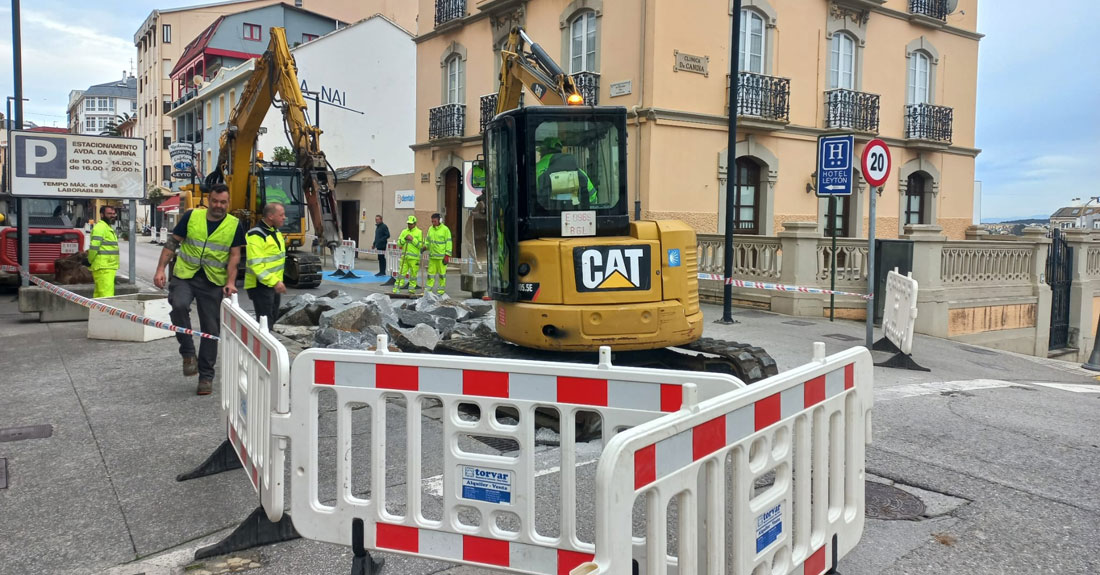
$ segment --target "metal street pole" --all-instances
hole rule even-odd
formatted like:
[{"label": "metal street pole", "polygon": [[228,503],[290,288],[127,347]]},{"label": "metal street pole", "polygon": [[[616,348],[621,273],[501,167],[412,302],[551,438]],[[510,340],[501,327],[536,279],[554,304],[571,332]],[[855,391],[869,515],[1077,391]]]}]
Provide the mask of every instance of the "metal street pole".
[{"label": "metal street pole", "polygon": [[129,207],[130,212],[129,223],[129,244],[128,248],[129,254],[129,285],[136,285],[136,245],[137,241],[136,228],[137,200],[129,200]]},{"label": "metal street pole", "polygon": [[[14,90],[16,125],[16,129],[23,129],[23,102],[21,52],[20,0],[12,0],[12,35]],[[19,259],[20,263],[29,274],[30,269],[29,248],[29,217],[27,213],[27,202],[21,197],[18,201],[19,209],[19,218],[20,240]],[[22,276],[21,283],[22,287],[28,287],[30,282],[27,276]],[[9,152],[11,149],[11,143],[9,139]]]},{"label": "metal street pole", "polygon": [[[830,290],[835,292],[835,285],[836,275],[835,271],[836,265],[836,236],[837,232],[836,211],[836,203],[837,199],[835,195],[830,195],[829,200],[829,224],[831,227],[831,234],[832,238],[831,242],[830,285]],[[835,309],[835,294],[830,294],[830,321],[834,321]]]},{"label": "metal street pole", "polygon": [[733,324],[732,312],[732,285],[729,281],[733,274],[733,237],[735,198],[738,189],[736,155],[739,71],[740,23],[741,0],[734,0],[733,7],[732,34],[730,53],[730,72],[729,119],[727,149],[727,177],[725,211],[723,315],[719,323]]},{"label": "metal street pole", "polygon": [[[882,187],[869,186],[871,192],[869,202],[868,256],[868,294],[874,294],[875,288],[875,245],[876,203],[877,191],[881,191]],[[866,346],[869,350],[873,344],[874,312],[874,299],[868,299],[866,303]]]}]

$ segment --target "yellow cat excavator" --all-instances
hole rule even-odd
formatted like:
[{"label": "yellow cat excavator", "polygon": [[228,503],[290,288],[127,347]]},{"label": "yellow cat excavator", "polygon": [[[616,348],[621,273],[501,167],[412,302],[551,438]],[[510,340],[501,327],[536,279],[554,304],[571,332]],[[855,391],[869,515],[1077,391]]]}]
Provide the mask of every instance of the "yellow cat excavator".
[{"label": "yellow cat excavator", "polygon": [[[484,138],[488,240],[488,293],[496,302],[496,337],[455,339],[440,344],[446,351],[481,356],[587,360],[584,356],[607,344],[616,354],[616,364],[732,373],[748,383],[778,373],[775,362],[762,348],[703,337],[703,314],[699,306],[695,231],[677,220],[630,221],[628,210],[625,107],[587,106],[573,81],[522,29],[514,28],[503,51],[496,116],[486,128]],[[543,105],[519,108],[523,87]]]},{"label": "yellow cat excavator", "polygon": [[[314,232],[329,249],[337,245],[340,238],[333,195],[334,175],[319,145],[320,129],[309,124],[305,114],[307,104],[300,89],[294,59],[290,53],[283,28],[272,27],[268,49],[255,61],[255,67],[228,121],[228,129],[222,133],[216,167],[205,179],[207,186],[222,182],[229,186],[231,212],[249,226],[257,224],[262,215],[262,206],[268,202],[283,202],[288,217],[282,231],[286,237],[288,251],[284,279],[288,286],[300,288],[317,287],[321,281],[321,261],[316,255],[295,249],[304,245],[306,233],[305,217],[308,211]],[[287,136],[296,159],[295,163],[266,162],[254,151],[261,125],[272,104],[280,107]],[[185,196],[186,208],[194,207],[194,198]]]}]

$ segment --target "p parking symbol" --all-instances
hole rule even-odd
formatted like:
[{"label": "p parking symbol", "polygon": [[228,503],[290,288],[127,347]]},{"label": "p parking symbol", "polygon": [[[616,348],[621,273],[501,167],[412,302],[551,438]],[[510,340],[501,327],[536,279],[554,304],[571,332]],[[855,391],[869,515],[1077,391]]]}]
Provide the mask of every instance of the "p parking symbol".
[{"label": "p parking symbol", "polygon": [[60,138],[16,135],[14,139],[16,177],[23,178],[63,179],[67,177],[67,140]]}]

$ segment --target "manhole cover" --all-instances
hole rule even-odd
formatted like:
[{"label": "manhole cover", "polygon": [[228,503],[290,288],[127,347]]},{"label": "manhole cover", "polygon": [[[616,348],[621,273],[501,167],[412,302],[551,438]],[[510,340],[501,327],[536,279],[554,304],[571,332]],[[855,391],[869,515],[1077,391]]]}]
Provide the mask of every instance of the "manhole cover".
[{"label": "manhole cover", "polygon": [[895,487],[871,481],[866,481],[865,486],[866,517],[874,519],[889,520],[916,520],[925,513],[925,505],[918,497]]},{"label": "manhole cover", "polygon": [[52,436],[52,425],[46,424],[20,427],[15,427],[0,429],[0,442],[9,442],[40,438],[47,438]]},{"label": "manhole cover", "polygon": [[789,325],[798,326],[807,326],[814,325],[813,322],[804,321],[800,320],[794,320],[790,321],[785,321],[780,323]]},{"label": "manhole cover", "polygon": [[842,341],[850,342],[853,341],[859,341],[864,338],[850,336],[845,334],[827,334],[823,337],[826,337]]}]

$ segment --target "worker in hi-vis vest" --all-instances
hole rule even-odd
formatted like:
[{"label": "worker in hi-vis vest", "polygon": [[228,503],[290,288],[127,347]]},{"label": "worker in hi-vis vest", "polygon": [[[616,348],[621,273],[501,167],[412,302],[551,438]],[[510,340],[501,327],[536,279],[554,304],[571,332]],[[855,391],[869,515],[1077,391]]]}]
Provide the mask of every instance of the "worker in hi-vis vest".
[{"label": "worker in hi-vis vest", "polygon": [[244,289],[252,302],[257,322],[261,316],[266,316],[268,325],[273,325],[276,320],[280,304],[280,296],[287,291],[283,281],[286,256],[286,240],[279,230],[285,223],[286,215],[284,204],[269,201],[263,208],[261,221],[246,233],[246,255]]},{"label": "worker in hi-vis vest", "polygon": [[93,227],[87,255],[94,281],[94,298],[111,297],[115,295],[115,282],[117,271],[120,267],[119,246],[114,226],[117,221],[117,212],[114,206],[105,205],[100,207],[100,219]]},{"label": "worker in hi-vis vest", "polygon": [[423,248],[429,252],[429,261],[427,274],[427,291],[431,291],[435,284],[436,276],[440,279],[439,287],[436,293],[444,295],[447,281],[447,269],[452,253],[452,237],[451,232],[447,226],[441,223],[441,216],[438,212],[431,215],[432,226],[427,230],[427,245]]},{"label": "worker in hi-vis vest", "polygon": [[400,268],[392,293],[398,293],[407,283],[410,294],[416,290],[420,265],[421,249],[423,245],[423,236],[421,230],[416,225],[418,219],[410,214],[407,219],[407,228],[401,232],[397,244],[402,253]]}]

